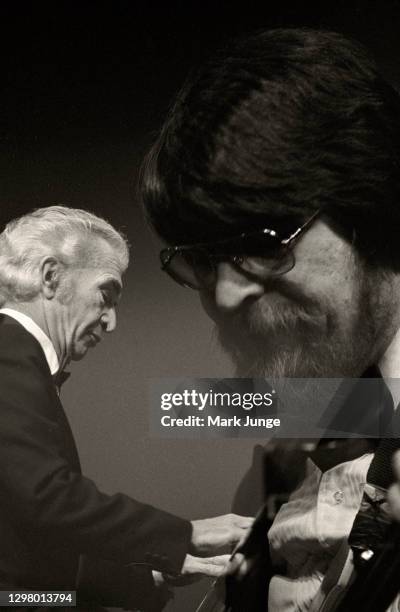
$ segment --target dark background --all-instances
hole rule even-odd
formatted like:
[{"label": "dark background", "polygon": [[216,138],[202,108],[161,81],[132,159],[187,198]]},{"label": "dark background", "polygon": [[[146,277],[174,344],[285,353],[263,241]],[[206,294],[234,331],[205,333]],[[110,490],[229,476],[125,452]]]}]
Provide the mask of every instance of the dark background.
[{"label": "dark background", "polygon": [[[284,2],[243,2],[235,9],[232,2],[86,2],[81,0],[66,2],[1,2],[0,11],[1,112],[0,117],[0,225],[32,208],[57,203],[86,208],[106,217],[126,233],[132,245],[133,262],[125,280],[126,290],[121,304],[118,330],[80,365],[73,367],[73,378],[65,386],[64,399],[79,446],[85,470],[105,491],[122,491],[191,519],[228,511],[235,489],[251,458],[253,441],[224,440],[196,441],[155,440],[148,436],[147,386],[151,377],[230,376],[231,365],[219,352],[212,336],[212,327],[198,306],[196,294],[173,285],[158,269],[157,240],[144,224],[135,190],[135,181],[140,161],[160,125],[172,97],[189,69],[229,36],[263,27],[307,25],[339,30],[364,42],[374,53],[389,81],[399,84],[400,12],[399,2]],[[183,612],[195,609],[205,584],[182,590],[168,611]]]}]

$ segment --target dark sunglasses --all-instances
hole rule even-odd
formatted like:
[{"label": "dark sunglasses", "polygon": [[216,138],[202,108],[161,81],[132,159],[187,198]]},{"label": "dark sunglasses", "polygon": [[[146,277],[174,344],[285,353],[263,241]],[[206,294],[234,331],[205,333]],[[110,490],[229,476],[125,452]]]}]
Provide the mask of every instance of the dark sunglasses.
[{"label": "dark sunglasses", "polygon": [[282,275],[290,271],[295,266],[295,258],[292,248],[296,241],[312,223],[320,212],[319,209],[300,227],[288,237],[284,239],[280,238],[275,230],[267,228],[252,232],[246,232],[234,237],[211,243],[201,243],[175,246],[163,249],[160,253],[161,269],[178,283],[186,287],[197,290],[208,288],[216,282],[218,264],[222,262],[229,262],[236,268],[249,276],[265,282],[270,276]]}]

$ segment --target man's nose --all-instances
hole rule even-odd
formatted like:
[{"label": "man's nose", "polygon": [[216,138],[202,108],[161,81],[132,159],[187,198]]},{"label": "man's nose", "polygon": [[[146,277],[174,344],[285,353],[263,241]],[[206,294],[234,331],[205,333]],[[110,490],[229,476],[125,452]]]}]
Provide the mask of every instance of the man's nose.
[{"label": "man's nose", "polygon": [[237,267],[230,263],[222,262],[217,265],[215,289],[215,302],[218,308],[227,311],[234,310],[240,307],[243,302],[248,298],[261,296],[264,292],[264,288],[263,284],[255,279],[249,277]]},{"label": "man's nose", "polygon": [[117,322],[116,312],[115,308],[110,308],[104,313],[103,314],[101,318],[101,324],[104,331],[109,333],[115,330]]}]

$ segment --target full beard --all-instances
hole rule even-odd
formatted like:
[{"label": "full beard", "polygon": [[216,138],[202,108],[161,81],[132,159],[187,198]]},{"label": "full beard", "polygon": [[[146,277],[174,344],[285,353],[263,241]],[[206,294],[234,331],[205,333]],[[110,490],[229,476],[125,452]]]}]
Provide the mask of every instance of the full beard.
[{"label": "full beard", "polygon": [[284,283],[280,284],[280,292],[283,298],[277,303],[268,299],[267,293],[263,298],[246,304],[233,316],[217,321],[217,333],[220,344],[231,357],[236,367],[236,376],[252,378],[332,378],[357,377],[379,357],[379,348],[384,340],[381,322],[389,319],[377,281],[367,274],[362,274],[354,290],[353,303],[344,326],[334,310],[302,294],[296,289]]}]

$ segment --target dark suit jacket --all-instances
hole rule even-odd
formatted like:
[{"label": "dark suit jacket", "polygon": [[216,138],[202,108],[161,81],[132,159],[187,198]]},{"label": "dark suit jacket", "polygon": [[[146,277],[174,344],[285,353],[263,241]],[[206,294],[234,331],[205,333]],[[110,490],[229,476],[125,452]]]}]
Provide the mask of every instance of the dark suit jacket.
[{"label": "dark suit jacket", "polygon": [[[78,456],[71,430],[61,404],[43,351],[37,340],[9,316],[0,316],[0,588],[59,589],[76,589],[79,558],[85,554],[87,559],[105,560],[105,565],[97,563],[104,589],[111,597],[104,604],[157,609],[158,603],[153,601],[151,568],[172,574],[179,572],[189,546],[191,527],[189,522],[139,502],[123,494],[107,495],[100,492],[94,483],[82,475]],[[119,600],[112,597],[114,574],[116,591],[120,593]],[[97,569],[91,569],[89,582],[94,584]],[[139,583],[140,591],[134,592]]]}]

